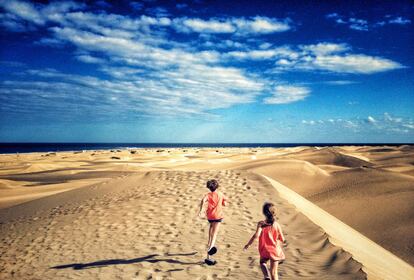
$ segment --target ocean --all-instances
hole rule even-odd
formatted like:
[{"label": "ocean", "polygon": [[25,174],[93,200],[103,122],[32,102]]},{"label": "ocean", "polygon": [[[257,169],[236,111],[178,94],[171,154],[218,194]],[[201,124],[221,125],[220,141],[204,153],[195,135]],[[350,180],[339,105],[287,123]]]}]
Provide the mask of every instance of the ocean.
[{"label": "ocean", "polygon": [[139,148],[186,148],[197,147],[218,148],[229,147],[252,148],[259,148],[268,147],[277,148],[286,147],[309,146],[327,147],[328,146],[379,146],[386,145],[390,146],[409,145],[413,143],[345,143],[0,143],[0,154],[20,153],[41,152],[75,151],[92,150],[130,149]]}]

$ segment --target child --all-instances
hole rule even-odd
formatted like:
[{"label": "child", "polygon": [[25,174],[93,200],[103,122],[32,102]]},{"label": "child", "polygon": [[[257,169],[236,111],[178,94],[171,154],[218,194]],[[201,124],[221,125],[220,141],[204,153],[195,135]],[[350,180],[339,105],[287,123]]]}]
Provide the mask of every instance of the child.
[{"label": "child", "polygon": [[209,231],[209,236],[207,250],[207,257],[204,262],[209,265],[215,265],[217,262],[209,257],[217,252],[217,248],[214,246],[216,241],[217,236],[220,223],[223,219],[223,206],[226,206],[227,199],[220,191],[216,191],[219,186],[218,181],[213,179],[207,182],[207,188],[211,191],[205,195],[201,201],[200,206],[199,216],[202,217],[202,211],[204,204],[208,202],[207,211],[206,209],[207,218],[210,224]]},{"label": "child", "polygon": [[[245,245],[244,250],[247,250],[252,243],[259,237],[259,246],[258,246],[260,257],[260,266],[265,278],[264,279],[273,280],[277,280],[278,276],[277,271],[279,262],[282,263],[285,258],[285,255],[282,249],[281,242],[285,243],[285,239],[280,226],[275,220],[276,218],[276,209],[273,203],[265,203],[263,206],[263,213],[266,218],[265,220],[258,223],[256,231],[247,244]],[[270,278],[269,275],[269,271],[266,263],[270,260]]]}]

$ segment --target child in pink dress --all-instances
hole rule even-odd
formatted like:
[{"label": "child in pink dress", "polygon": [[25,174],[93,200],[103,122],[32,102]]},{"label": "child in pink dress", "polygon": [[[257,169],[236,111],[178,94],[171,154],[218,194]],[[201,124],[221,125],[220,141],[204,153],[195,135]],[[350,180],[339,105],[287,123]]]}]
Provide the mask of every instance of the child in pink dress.
[{"label": "child in pink dress", "polygon": [[209,231],[209,236],[207,248],[207,257],[204,261],[209,265],[213,265],[217,262],[209,257],[217,252],[215,245],[217,236],[220,223],[223,219],[223,206],[226,206],[227,198],[225,195],[216,189],[219,187],[218,181],[213,179],[207,182],[207,188],[211,191],[205,195],[201,201],[200,206],[199,216],[202,217],[202,210],[205,203],[208,203],[206,214],[208,220],[210,224]]},{"label": "child in pink dress", "polygon": [[[260,266],[265,278],[263,279],[272,280],[278,280],[277,268],[278,270],[278,264],[283,262],[285,258],[285,255],[282,248],[282,244],[285,243],[285,239],[283,235],[282,230],[279,224],[275,221],[276,217],[276,210],[275,206],[271,203],[265,203],[263,207],[263,213],[266,218],[265,220],[258,223],[256,231],[244,248],[246,251],[255,239],[259,238],[259,246],[258,246],[260,257]],[[269,270],[267,266],[267,261],[270,261],[270,278],[269,275]]]}]

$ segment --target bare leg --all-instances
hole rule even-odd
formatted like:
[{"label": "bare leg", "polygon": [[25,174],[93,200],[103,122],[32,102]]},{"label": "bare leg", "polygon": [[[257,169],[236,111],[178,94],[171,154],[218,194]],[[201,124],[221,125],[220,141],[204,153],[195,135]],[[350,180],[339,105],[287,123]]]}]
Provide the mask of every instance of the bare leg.
[{"label": "bare leg", "polygon": [[278,277],[278,261],[276,261],[270,260],[270,270],[271,278],[272,280],[276,280],[280,279]]},{"label": "bare leg", "polygon": [[[208,240],[207,251],[211,248],[210,245],[211,247],[213,228],[213,223],[210,223],[209,226],[209,235]],[[207,253],[207,259],[209,259],[209,255]]]},{"label": "bare leg", "polygon": [[265,280],[267,278],[269,278],[269,272],[267,266],[265,262],[260,262],[260,267],[264,276]]},{"label": "bare leg", "polygon": [[215,244],[217,236],[220,223],[221,222],[213,222],[212,224],[211,222],[212,228],[212,233],[211,242],[209,248],[210,249],[215,246]]}]

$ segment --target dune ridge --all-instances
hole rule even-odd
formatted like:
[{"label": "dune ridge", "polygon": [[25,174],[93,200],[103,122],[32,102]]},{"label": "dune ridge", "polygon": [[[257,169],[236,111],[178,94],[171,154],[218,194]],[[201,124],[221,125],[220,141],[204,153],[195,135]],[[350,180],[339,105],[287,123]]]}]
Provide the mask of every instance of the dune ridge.
[{"label": "dune ridge", "polygon": [[401,280],[405,279],[409,280],[414,278],[414,268],[410,265],[364,236],[347,225],[328,213],[302,197],[293,191],[274,180],[266,176],[264,176],[280,194],[280,196],[296,206],[298,210],[306,216],[317,225],[322,227],[329,235],[329,240],[334,244],[341,247],[352,254],[353,258],[363,264],[363,270],[367,273],[368,279],[380,279]]}]

